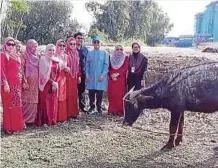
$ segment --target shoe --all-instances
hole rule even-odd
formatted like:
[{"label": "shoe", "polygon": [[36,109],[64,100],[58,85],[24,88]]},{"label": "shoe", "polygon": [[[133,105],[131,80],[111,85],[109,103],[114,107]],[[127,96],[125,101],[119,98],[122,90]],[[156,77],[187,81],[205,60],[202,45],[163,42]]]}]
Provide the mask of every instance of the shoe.
[{"label": "shoe", "polygon": [[83,108],[80,108],[80,111],[85,113],[89,112],[85,109]]},{"label": "shoe", "polygon": [[98,111],[98,117],[102,117],[103,116],[102,111]]},{"label": "shoe", "polygon": [[94,108],[90,108],[88,111],[89,114],[93,114],[96,113],[95,109]]}]

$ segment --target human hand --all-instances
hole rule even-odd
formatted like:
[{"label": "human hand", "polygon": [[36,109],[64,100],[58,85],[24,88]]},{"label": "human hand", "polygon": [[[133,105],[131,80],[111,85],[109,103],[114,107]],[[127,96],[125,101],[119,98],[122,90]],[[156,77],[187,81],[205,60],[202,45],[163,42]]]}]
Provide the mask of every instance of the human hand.
[{"label": "human hand", "polygon": [[87,75],[86,77],[86,82],[90,81],[89,80],[89,77]]},{"label": "human hand", "polygon": [[78,84],[82,83],[81,82],[81,77],[78,77]]},{"label": "human hand", "polygon": [[23,88],[24,90],[28,90],[29,88],[29,84],[27,83],[23,83]]},{"label": "human hand", "polygon": [[99,82],[103,82],[104,81],[104,77],[102,76],[100,76],[99,81]]},{"label": "human hand", "polygon": [[67,67],[65,68],[65,72],[70,73],[70,69],[71,68]]},{"label": "human hand", "polygon": [[52,85],[52,91],[56,91],[58,88],[58,83],[57,82],[53,82]]},{"label": "human hand", "polygon": [[6,84],[5,82],[4,86],[4,90],[6,93],[10,93],[10,88],[7,82]]}]

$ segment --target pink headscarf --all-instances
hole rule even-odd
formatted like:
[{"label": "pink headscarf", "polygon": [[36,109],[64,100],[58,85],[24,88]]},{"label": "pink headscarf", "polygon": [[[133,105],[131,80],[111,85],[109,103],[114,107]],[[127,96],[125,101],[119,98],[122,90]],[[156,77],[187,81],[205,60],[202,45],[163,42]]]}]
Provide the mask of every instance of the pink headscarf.
[{"label": "pink headscarf", "polygon": [[26,77],[32,76],[31,75],[31,74],[33,70],[33,69],[38,68],[39,64],[39,57],[31,52],[33,47],[34,47],[35,44],[39,44],[33,39],[29,39],[27,42],[26,46],[26,50],[25,54],[27,59],[26,62]]},{"label": "pink headscarf", "polygon": [[61,43],[65,43],[63,39],[59,39],[56,43],[56,51],[55,56],[59,58],[60,62],[60,66],[61,70],[67,67],[67,61],[68,57],[64,52],[62,53],[61,54],[62,50],[61,52],[59,45]]},{"label": "pink headscarf", "polygon": [[16,55],[16,50],[15,46],[10,54],[6,49],[6,46],[9,41],[13,41],[15,44],[15,39],[11,37],[7,37],[4,42],[3,47],[3,51],[6,55],[7,59],[11,58],[19,62],[20,64],[21,60],[17,54]]},{"label": "pink headscarf", "polygon": [[58,62],[58,59],[53,56],[54,57],[49,57],[48,54],[49,49],[51,48],[55,48],[55,45],[51,44],[49,44],[46,46],[45,55],[46,56],[42,56],[39,61],[39,87],[40,91],[43,91],[45,86],[48,81],[50,77],[52,64],[52,61],[54,61]]},{"label": "pink headscarf", "polygon": [[72,41],[76,41],[76,39],[72,37],[71,37],[69,38],[68,39],[66,45],[66,53],[69,57],[71,63],[70,64],[71,67],[70,67],[72,74],[73,77],[77,76],[77,75],[79,72],[79,56],[78,52],[76,48],[76,47],[75,45],[75,49],[71,49],[70,46],[70,42]]}]

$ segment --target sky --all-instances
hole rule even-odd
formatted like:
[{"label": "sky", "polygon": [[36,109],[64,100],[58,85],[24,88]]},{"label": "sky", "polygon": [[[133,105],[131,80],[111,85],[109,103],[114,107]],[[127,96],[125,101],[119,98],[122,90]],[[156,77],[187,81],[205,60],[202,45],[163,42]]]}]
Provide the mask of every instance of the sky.
[{"label": "sky", "polygon": [[[171,30],[167,36],[172,36],[187,35],[194,34],[195,16],[195,14],[199,12],[203,12],[205,10],[205,6],[207,5],[214,0],[155,0],[159,5],[165,13],[167,13],[170,18],[171,21],[174,25],[173,29]],[[85,5],[85,3],[89,1],[90,0],[73,0],[72,2],[74,6],[74,8],[72,16],[75,18],[86,27],[89,28],[93,20],[92,18],[86,10]]]}]

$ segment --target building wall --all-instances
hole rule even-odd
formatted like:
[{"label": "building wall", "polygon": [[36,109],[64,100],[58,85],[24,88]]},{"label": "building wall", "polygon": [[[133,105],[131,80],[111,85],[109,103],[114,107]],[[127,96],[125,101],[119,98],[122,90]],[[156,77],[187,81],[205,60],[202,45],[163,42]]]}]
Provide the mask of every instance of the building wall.
[{"label": "building wall", "polygon": [[199,14],[197,14],[196,17],[195,30],[195,34],[200,34],[202,31],[201,27],[203,18],[203,13]]},{"label": "building wall", "polygon": [[213,2],[207,6],[206,10],[202,13],[197,14],[196,17],[196,22],[195,35],[199,35],[206,36],[211,35],[213,37],[214,41],[214,42],[218,42],[218,1],[214,2]]},{"label": "building wall", "polygon": [[213,36],[214,42],[218,42],[218,2],[215,7],[214,18],[214,23],[213,32]]}]

